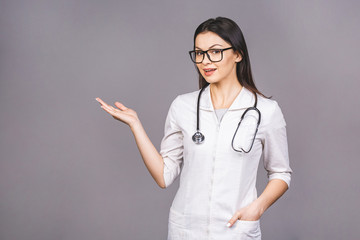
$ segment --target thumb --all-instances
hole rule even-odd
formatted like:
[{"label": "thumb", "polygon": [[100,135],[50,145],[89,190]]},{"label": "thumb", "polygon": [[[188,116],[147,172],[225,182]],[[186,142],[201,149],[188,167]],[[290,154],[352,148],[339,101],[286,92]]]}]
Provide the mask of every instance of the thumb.
[{"label": "thumb", "polygon": [[119,102],[115,102],[115,106],[119,108],[120,110],[124,110],[122,111],[129,109],[123,105],[123,104]]},{"label": "thumb", "polygon": [[229,227],[233,226],[234,223],[235,225],[235,223],[238,219],[240,215],[239,211],[238,213],[237,211],[229,221],[226,226]]}]

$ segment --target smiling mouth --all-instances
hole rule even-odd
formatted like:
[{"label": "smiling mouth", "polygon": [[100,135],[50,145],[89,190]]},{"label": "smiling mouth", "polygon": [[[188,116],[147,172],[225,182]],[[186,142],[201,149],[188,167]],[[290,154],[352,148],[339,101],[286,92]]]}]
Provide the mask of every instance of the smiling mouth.
[{"label": "smiling mouth", "polygon": [[217,70],[215,68],[213,69],[204,69],[205,72],[209,72]]},{"label": "smiling mouth", "polygon": [[209,69],[203,69],[204,73],[204,75],[209,77],[210,76],[214,74],[214,72],[218,69],[214,68],[211,68],[213,69],[207,68]]}]

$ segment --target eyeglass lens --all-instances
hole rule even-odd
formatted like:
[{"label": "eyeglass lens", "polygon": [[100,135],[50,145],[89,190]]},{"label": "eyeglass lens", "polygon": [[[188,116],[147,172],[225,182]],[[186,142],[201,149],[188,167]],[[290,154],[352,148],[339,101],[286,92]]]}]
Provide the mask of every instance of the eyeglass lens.
[{"label": "eyeglass lens", "polygon": [[[222,51],[217,49],[208,49],[210,50],[206,51],[208,55],[209,60],[213,62],[221,61],[222,59]],[[205,56],[205,51],[197,50],[193,51],[195,52],[191,52],[191,57],[193,61],[197,63],[201,63],[203,60]]]}]

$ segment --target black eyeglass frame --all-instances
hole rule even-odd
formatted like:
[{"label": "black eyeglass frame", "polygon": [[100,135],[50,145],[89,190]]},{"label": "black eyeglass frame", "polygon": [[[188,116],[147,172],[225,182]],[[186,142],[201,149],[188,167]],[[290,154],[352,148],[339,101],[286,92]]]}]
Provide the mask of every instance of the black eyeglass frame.
[{"label": "black eyeglass frame", "polygon": [[[212,62],[218,62],[222,61],[223,57],[223,51],[230,50],[228,49],[232,49],[235,47],[228,47],[230,48],[220,49],[209,49],[205,51],[199,50],[195,50],[189,51],[190,59],[191,57],[192,62],[197,63],[197,64],[202,63],[205,57],[205,53],[207,55],[208,59]],[[209,57],[208,51],[212,51],[210,50],[217,50],[221,51],[221,59],[217,61],[215,61],[211,60],[210,55]],[[194,52],[199,51],[201,52],[203,57],[201,61],[200,62],[194,61],[194,59],[192,57],[192,53],[196,53]]]}]

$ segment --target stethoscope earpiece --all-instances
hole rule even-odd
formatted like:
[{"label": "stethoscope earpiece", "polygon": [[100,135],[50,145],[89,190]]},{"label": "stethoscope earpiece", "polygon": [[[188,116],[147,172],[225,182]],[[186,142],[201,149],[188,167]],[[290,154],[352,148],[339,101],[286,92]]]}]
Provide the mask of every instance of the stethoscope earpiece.
[{"label": "stethoscope earpiece", "polygon": [[193,143],[200,144],[204,142],[204,138],[205,138],[203,134],[201,132],[197,131],[192,137],[192,140],[195,142]]}]

